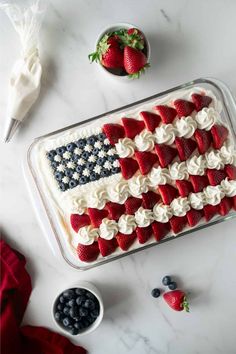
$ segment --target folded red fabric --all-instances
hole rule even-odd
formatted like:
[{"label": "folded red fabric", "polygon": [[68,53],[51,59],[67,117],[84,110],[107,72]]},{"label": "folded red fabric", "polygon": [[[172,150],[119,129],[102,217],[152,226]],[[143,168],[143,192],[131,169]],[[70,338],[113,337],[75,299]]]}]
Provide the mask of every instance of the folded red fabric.
[{"label": "folded red fabric", "polygon": [[0,259],[1,273],[0,296],[0,304],[1,312],[0,323],[1,345],[1,353],[4,354],[85,354],[86,350],[79,346],[74,345],[66,338],[45,328],[29,326],[20,326],[32,289],[30,277],[25,268],[26,261],[24,256],[14,250],[2,240],[0,242]]}]

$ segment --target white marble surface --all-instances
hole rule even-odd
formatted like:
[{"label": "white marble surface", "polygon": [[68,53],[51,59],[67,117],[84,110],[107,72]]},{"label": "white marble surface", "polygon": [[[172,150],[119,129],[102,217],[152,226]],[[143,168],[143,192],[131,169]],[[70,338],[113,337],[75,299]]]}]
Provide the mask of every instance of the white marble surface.
[{"label": "white marble surface", "polygon": [[[24,321],[26,323],[45,326],[56,330],[51,317],[52,301],[59,290],[72,284],[81,279],[92,281],[100,288],[104,298],[106,310],[104,321],[96,332],[73,340],[87,347],[90,353],[103,354],[149,353],[192,354],[235,354],[236,307],[235,303],[236,279],[235,274],[236,224],[235,219],[198,232],[190,236],[162,245],[84,273],[71,269],[60,259],[53,257],[35,217],[26,189],[21,167],[27,147],[35,137],[148,96],[168,88],[201,76],[212,76],[224,80],[236,94],[236,66],[235,25],[236,2],[232,0],[223,1],[217,0],[200,1],[150,0],[144,1],[122,0],[118,2],[106,0],[66,1],[53,0],[50,4],[41,34],[41,53],[44,67],[43,82],[41,95],[28,120],[10,144],[0,144],[0,220],[8,241],[28,257],[28,269],[32,277],[34,287]],[[152,50],[151,69],[139,81],[125,83],[109,79],[98,70],[97,66],[88,64],[87,54],[93,50],[93,44],[98,33],[104,26],[121,21],[134,23],[144,30],[150,40]],[[2,133],[6,108],[6,90],[10,69],[19,52],[19,44],[11,26],[4,14],[0,12],[0,124]],[[191,292],[191,314],[172,312],[161,299],[151,299],[150,292],[152,288],[160,285],[162,276],[168,273],[175,275],[183,288]]]}]

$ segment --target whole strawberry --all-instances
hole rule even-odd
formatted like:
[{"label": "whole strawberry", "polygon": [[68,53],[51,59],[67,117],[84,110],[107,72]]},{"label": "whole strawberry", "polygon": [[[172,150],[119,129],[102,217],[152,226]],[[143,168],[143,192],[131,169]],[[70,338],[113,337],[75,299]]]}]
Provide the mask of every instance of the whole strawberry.
[{"label": "whole strawberry", "polygon": [[124,67],[126,71],[129,75],[129,77],[134,78],[139,78],[140,74],[144,72],[145,70],[149,65],[147,62],[147,59],[145,55],[142,51],[136,49],[129,46],[125,46],[124,51]]},{"label": "whole strawberry", "polygon": [[186,310],[184,311],[189,312],[189,305],[187,301],[186,294],[181,290],[174,290],[172,291],[171,291],[164,293],[163,297],[166,302],[170,307],[176,311],[181,311]]},{"label": "whole strawberry", "polygon": [[112,69],[118,68],[122,68],[124,67],[123,58],[123,52],[121,48],[120,47],[119,37],[114,35],[115,36],[109,36],[109,34],[106,34],[101,40],[98,44],[96,52],[89,54],[89,58],[93,63],[93,61],[100,62],[104,67]]}]

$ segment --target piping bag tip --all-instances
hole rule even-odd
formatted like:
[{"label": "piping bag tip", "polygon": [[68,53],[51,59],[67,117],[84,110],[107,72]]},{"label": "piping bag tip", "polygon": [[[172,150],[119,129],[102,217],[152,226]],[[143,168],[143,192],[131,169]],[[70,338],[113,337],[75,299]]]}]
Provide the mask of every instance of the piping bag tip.
[{"label": "piping bag tip", "polygon": [[10,142],[11,138],[12,138],[21,122],[22,121],[17,120],[13,118],[11,118],[10,122],[7,128],[5,135],[3,139],[4,142],[6,143]]}]

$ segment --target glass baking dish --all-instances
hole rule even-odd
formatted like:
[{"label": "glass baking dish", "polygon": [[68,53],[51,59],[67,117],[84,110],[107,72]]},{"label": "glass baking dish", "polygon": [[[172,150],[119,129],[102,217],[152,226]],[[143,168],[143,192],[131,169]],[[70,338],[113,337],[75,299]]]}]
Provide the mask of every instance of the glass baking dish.
[{"label": "glass baking dish", "polygon": [[82,122],[59,130],[35,139],[29,148],[27,153],[26,162],[29,173],[27,179],[33,181],[30,186],[30,189],[36,188],[38,194],[32,198],[39,198],[43,211],[41,209],[41,222],[50,224],[50,231],[47,236],[53,248],[56,245],[64,259],[69,265],[79,270],[86,270],[91,268],[128,255],[147,248],[156,245],[178,238],[193,232],[232,218],[236,216],[236,211],[232,210],[225,216],[215,216],[212,220],[207,223],[202,221],[196,226],[192,228],[186,227],[183,232],[176,235],[170,234],[159,242],[152,240],[143,245],[138,244],[133,248],[125,252],[120,251],[107,257],[99,258],[95,261],[91,263],[86,263],[79,260],[71,251],[68,246],[66,234],[70,231],[64,226],[64,214],[56,208],[54,202],[50,199],[39,175],[38,167],[36,161],[37,147],[49,138],[56,138],[68,131],[87,126],[90,123],[95,121],[112,115],[125,113],[129,109],[135,109],[141,108],[143,104],[151,103],[157,99],[161,99],[167,95],[183,90],[192,89],[199,86],[204,89],[211,90],[215,97],[222,103],[222,109],[221,118],[223,122],[228,128],[231,134],[232,142],[235,149],[236,145],[236,105],[233,97],[229,89],[225,84],[218,80],[210,78],[200,78],[160,93],[123,107],[98,116],[94,117]]}]

